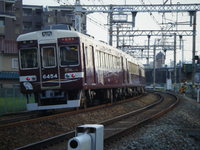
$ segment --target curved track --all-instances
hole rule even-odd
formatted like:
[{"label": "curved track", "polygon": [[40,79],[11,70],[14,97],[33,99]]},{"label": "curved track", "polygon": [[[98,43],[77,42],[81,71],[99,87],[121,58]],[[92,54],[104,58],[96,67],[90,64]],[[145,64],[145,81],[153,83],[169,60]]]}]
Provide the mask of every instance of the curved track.
[{"label": "curved track", "polygon": [[[169,111],[178,103],[178,99],[175,95],[169,94],[159,93],[160,98],[156,101],[153,103],[141,108],[127,113],[120,116],[115,117],[112,119],[107,120],[103,122],[99,122],[99,123],[104,125],[105,131],[104,129],[104,134],[105,142],[112,138],[112,137],[116,137],[120,134],[125,133],[141,124],[146,123],[151,120],[161,116],[165,113]],[[31,149],[47,149],[51,150],[56,149],[66,149],[66,141],[74,136],[74,131],[70,131],[72,132],[65,133],[42,141],[38,142],[22,147],[21,147],[16,150]]]},{"label": "curved track", "polygon": [[139,98],[143,96],[141,95],[136,97],[123,100],[113,103],[105,104],[91,107],[83,109],[75,110],[70,110],[72,111],[67,110],[64,112],[58,113],[58,112],[52,115],[48,113],[42,113],[39,111],[27,112],[15,114],[14,113],[12,118],[12,115],[8,115],[7,118],[3,119],[3,116],[2,119],[0,117],[0,129],[3,128],[7,128],[11,127],[20,126],[27,124],[41,122],[39,121],[44,121],[50,119],[55,119],[63,116],[79,114],[80,113],[94,111],[108,107],[113,107],[111,106],[117,105],[128,102],[134,100],[138,99]]},{"label": "curved track", "polygon": [[131,129],[136,127],[141,124],[146,123],[158,117],[160,117],[164,114],[172,109],[178,102],[179,101],[177,97],[174,95],[167,93],[169,94],[160,93],[161,98],[160,101],[144,108],[144,109],[139,110],[131,112],[122,116],[120,116],[114,119],[109,122],[106,122],[105,131],[105,139],[108,139],[114,136],[118,136],[118,135]]}]

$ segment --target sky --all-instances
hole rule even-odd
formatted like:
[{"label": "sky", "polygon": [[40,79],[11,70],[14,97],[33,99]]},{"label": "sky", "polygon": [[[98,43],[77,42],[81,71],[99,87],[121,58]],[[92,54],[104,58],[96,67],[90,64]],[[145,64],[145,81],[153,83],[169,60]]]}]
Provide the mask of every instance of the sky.
[{"label": "sky", "polygon": [[[147,4],[161,4],[165,1],[167,1],[167,4],[176,4],[178,3],[183,4],[196,3],[200,3],[200,0],[80,0],[81,4],[96,5],[111,4],[128,4],[136,5]],[[100,26],[102,25],[106,25],[107,23],[107,14],[99,13],[96,13],[88,15],[88,17],[97,22],[99,23],[97,24],[96,24],[88,19],[87,24],[87,33],[95,37],[96,39],[101,40],[108,42],[108,26]],[[160,25],[157,24],[156,21],[161,23],[162,19],[162,14],[160,13],[153,13],[152,17],[149,13],[137,13],[136,18],[136,25],[134,29],[139,30],[147,30],[160,29]],[[60,3],[57,2],[58,0],[31,0],[33,1],[27,0],[23,0],[23,4],[30,5],[56,6],[63,5],[71,5],[75,3],[75,0],[59,0],[60,1]],[[184,37],[184,61],[191,61],[192,55],[192,37]],[[189,17],[188,13],[175,13],[171,14],[166,14],[166,18],[169,20],[173,19],[176,20],[178,14],[178,21],[182,22],[189,21]],[[199,32],[200,28],[200,12],[197,12],[197,24],[196,51],[197,55],[200,55],[200,41],[200,36]],[[137,45],[142,45],[147,44],[147,37],[138,37],[134,39],[134,44]],[[166,63],[169,64],[173,59],[173,51],[168,51],[167,54],[166,59]],[[177,49],[177,62],[182,59],[182,53],[180,49]],[[178,26],[177,28],[181,30],[192,30],[192,27],[186,26]],[[151,44],[153,44],[156,38],[152,37],[151,42]],[[97,34],[96,35],[97,31],[102,34]],[[147,59],[143,59],[144,64],[146,60]],[[168,40],[173,41],[173,38]],[[177,44],[179,43],[178,41]]]}]

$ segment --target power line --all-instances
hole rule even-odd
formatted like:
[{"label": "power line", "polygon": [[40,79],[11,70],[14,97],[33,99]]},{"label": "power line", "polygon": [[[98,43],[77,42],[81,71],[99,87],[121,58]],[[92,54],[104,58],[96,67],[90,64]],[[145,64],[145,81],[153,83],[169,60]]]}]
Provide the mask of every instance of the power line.
[{"label": "power line", "polygon": [[[64,0],[67,2],[65,2],[62,0],[53,0],[55,1],[59,4],[62,5],[74,5],[72,4],[67,0]],[[68,3],[69,4],[67,4],[67,3]]]},{"label": "power line", "polygon": [[[149,13],[152,18],[157,25],[162,29],[162,28],[159,24],[159,23],[152,13],[153,12],[150,12],[146,7],[146,9]],[[140,0],[141,4],[146,5],[144,1],[142,0]],[[151,2],[150,5],[152,5]]]},{"label": "power line", "polygon": [[108,27],[107,29],[104,24],[102,24],[97,21],[92,17],[87,17],[88,21],[91,21],[89,22],[93,23],[97,25],[106,31],[108,31]]}]

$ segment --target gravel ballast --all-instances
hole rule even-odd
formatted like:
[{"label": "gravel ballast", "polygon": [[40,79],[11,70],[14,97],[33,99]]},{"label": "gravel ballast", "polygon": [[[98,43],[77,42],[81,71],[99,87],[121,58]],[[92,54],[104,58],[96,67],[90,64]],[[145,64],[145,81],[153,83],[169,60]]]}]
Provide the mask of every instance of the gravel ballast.
[{"label": "gravel ballast", "polygon": [[93,124],[101,122],[112,118],[129,112],[143,107],[154,102],[158,100],[158,96],[153,94],[148,94],[148,95],[141,97],[136,100],[134,100],[124,103],[119,104],[114,106],[102,108],[95,111],[87,112],[83,112],[79,114],[72,115],[68,115],[56,118],[52,118],[44,121],[38,121],[33,123],[29,123],[18,126],[11,127],[5,128],[0,129],[0,150],[9,150],[26,145],[32,143],[43,140],[47,138],[68,132],[75,129],[78,126],[84,124]]},{"label": "gravel ballast", "polygon": [[200,135],[200,105],[193,100],[188,99],[184,98],[180,98],[180,102],[177,107],[176,107],[171,111],[163,116],[163,117],[151,122],[136,129],[129,133],[118,138],[114,138],[105,143],[105,147],[104,150],[200,150],[200,141],[199,136],[192,136],[194,133]]}]

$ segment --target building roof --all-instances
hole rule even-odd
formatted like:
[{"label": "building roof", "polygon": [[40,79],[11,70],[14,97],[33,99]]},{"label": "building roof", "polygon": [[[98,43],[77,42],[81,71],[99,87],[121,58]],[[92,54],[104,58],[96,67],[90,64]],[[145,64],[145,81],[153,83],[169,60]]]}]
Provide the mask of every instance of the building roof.
[{"label": "building roof", "polygon": [[156,59],[162,59],[163,58],[164,60],[165,56],[162,52],[160,52],[156,55]]}]

